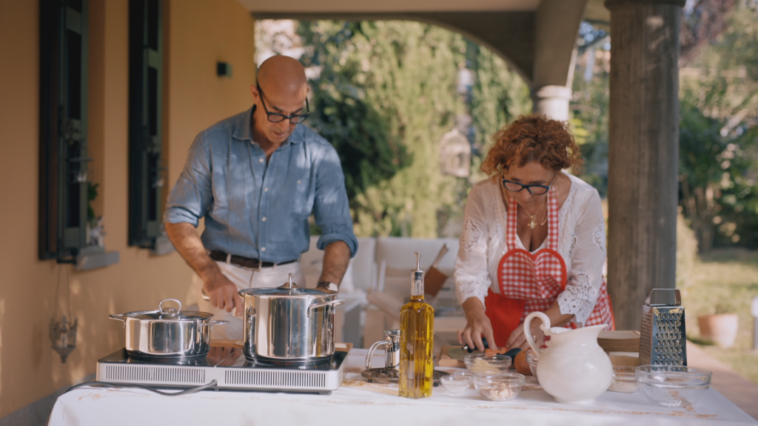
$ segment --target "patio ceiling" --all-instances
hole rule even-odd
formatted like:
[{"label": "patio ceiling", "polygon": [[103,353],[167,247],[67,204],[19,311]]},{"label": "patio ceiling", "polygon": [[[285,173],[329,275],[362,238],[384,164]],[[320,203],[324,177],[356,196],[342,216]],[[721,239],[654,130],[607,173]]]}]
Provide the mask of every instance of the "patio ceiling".
[{"label": "patio ceiling", "polygon": [[[321,0],[317,2],[310,0],[292,0],[285,2],[273,2],[266,0],[238,0],[242,5],[255,15],[272,13],[277,15],[289,13],[302,14],[327,14],[334,13],[341,14],[364,13],[386,14],[392,13],[427,12],[533,12],[537,10],[542,0],[471,0],[464,2],[457,0],[416,0],[412,1],[402,0],[386,0],[381,2],[365,0]],[[585,12],[585,19],[594,23],[609,25],[610,20],[610,12],[605,8],[603,0],[588,0]]]},{"label": "patio ceiling", "polygon": [[309,0],[292,0],[278,3],[261,0],[238,0],[256,19],[343,20],[409,20],[438,25],[460,33],[472,40],[491,49],[512,66],[533,89],[551,85],[567,86],[572,60],[572,54],[580,21],[584,19],[608,28],[611,17],[602,0],[471,0],[464,2],[457,0],[387,0],[380,2],[364,0],[322,0],[316,3]]}]

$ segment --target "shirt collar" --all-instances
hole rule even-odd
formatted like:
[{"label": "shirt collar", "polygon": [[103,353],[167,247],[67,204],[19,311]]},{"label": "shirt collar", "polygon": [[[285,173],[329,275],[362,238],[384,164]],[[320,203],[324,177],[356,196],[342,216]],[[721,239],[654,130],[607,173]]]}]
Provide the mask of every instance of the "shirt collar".
[{"label": "shirt collar", "polygon": [[[254,104],[250,109],[239,115],[234,124],[234,128],[232,136],[233,138],[245,141],[254,142],[252,135],[252,118],[256,107]],[[304,141],[304,130],[302,125],[298,124],[293,132],[282,145],[283,146],[290,144],[299,143]]]}]

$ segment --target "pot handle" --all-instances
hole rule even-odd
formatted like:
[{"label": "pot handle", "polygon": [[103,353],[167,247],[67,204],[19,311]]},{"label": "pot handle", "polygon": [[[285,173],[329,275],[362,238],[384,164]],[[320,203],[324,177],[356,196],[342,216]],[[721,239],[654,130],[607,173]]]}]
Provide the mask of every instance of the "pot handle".
[{"label": "pot handle", "polygon": [[313,309],[315,309],[323,307],[334,307],[345,303],[345,301],[343,300],[335,300],[327,302],[310,305],[308,308],[308,316],[310,316]]},{"label": "pot handle", "polygon": [[203,322],[199,323],[199,327],[208,327],[220,325],[224,325],[229,323],[229,321],[221,320],[213,320],[215,321]]},{"label": "pot handle", "polygon": [[123,322],[123,327],[125,330],[126,326],[126,322],[127,316],[123,314],[113,314],[109,315],[109,318],[114,320],[118,320]]},{"label": "pot handle", "polygon": [[391,343],[386,340],[381,340],[383,341],[378,341],[372,344],[367,354],[365,362],[365,369],[367,370],[371,369],[371,363],[373,356],[374,353],[377,348],[383,345],[388,345]]},{"label": "pot handle", "polygon": [[171,301],[175,302],[180,307],[176,310],[175,314],[177,314],[181,312],[182,306],[181,302],[176,299],[168,298],[159,302],[159,310],[161,314],[171,314],[171,312],[167,310],[171,308],[164,309],[162,306],[164,302]]},{"label": "pot handle", "polygon": [[531,334],[530,329],[530,324],[533,318],[537,317],[542,320],[543,323],[540,327],[546,335],[550,335],[550,329],[551,323],[549,318],[546,314],[537,311],[529,314],[526,318],[523,324],[523,329],[528,331],[524,333],[524,335],[529,345],[534,352],[534,353],[538,355],[542,354],[545,350],[537,346]]}]

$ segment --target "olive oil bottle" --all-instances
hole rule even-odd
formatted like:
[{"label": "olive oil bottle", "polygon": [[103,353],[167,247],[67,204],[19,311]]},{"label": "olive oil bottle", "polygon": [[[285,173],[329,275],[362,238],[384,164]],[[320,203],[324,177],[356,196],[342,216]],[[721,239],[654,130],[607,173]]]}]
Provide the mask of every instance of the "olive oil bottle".
[{"label": "olive oil bottle", "polygon": [[419,252],[416,252],[416,270],[412,272],[411,300],[401,308],[401,316],[399,396],[409,398],[425,398],[432,396],[433,376],[433,330],[434,310],[430,305],[424,302],[424,271],[420,270]]}]

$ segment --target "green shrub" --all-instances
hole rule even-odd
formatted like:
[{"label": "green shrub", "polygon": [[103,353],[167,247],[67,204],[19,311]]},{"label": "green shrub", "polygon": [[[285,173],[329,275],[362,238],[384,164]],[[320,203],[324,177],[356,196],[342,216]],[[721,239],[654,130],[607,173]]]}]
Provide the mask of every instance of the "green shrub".
[{"label": "green shrub", "polygon": [[698,243],[694,232],[690,227],[681,213],[677,214],[677,244],[676,263],[676,287],[685,292],[692,284],[693,278],[693,271],[698,261]]}]

